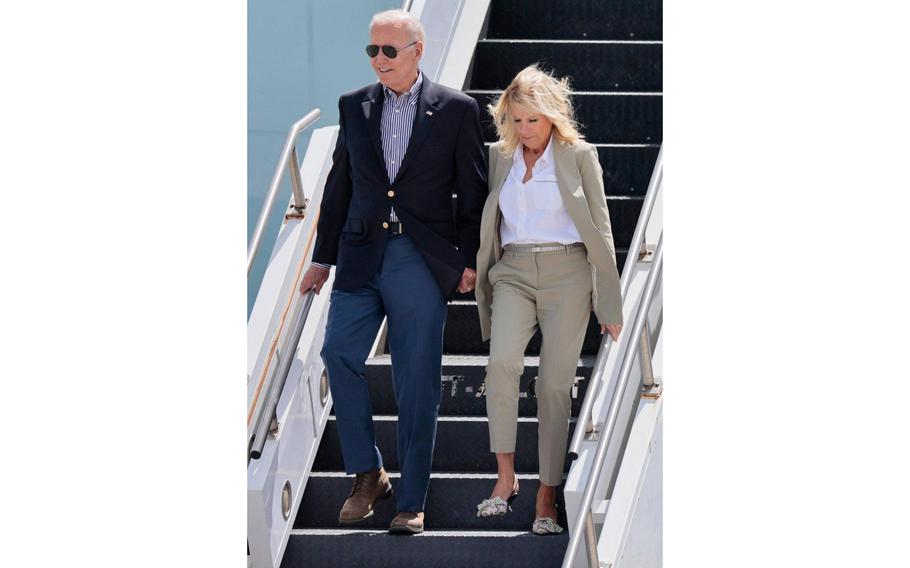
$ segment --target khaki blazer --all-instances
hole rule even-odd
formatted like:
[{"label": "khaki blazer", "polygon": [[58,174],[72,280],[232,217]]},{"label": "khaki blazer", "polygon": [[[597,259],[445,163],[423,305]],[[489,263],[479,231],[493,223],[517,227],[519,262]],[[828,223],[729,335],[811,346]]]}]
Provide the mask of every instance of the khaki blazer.
[{"label": "khaki blazer", "polygon": [[[559,141],[554,137],[552,142],[558,188],[564,204],[585,245],[593,283],[591,305],[599,324],[621,324],[623,320],[619,277],[611,228],[605,196],[602,173],[596,148],[585,141],[578,141],[571,145]],[[512,156],[503,156],[499,149],[502,143],[498,141],[489,148],[489,194],[482,213],[480,236],[480,246],[477,257],[477,278],[475,294],[477,300],[482,337],[485,342],[491,336],[492,288],[487,272],[500,260],[502,252],[500,231],[501,213],[499,206],[499,195],[513,163]]]}]

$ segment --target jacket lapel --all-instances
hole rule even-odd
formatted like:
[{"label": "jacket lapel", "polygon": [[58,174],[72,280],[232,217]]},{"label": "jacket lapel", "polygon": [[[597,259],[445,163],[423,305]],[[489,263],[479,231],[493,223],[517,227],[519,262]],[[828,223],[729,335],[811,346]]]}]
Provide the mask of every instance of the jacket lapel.
[{"label": "jacket lapel", "polygon": [[368,93],[367,97],[361,102],[368,131],[381,167],[385,171],[385,165],[381,140],[381,118],[384,101],[384,98],[381,83],[377,83]]},{"label": "jacket lapel", "polygon": [[498,196],[510,171],[512,166],[510,157],[502,155],[498,149],[491,149],[491,158],[496,160],[496,166],[495,174],[491,179],[490,193],[495,195],[498,203]]},{"label": "jacket lapel", "polygon": [[582,180],[577,166],[575,162],[575,155],[573,150],[569,145],[555,141],[554,158],[556,169],[557,185],[567,211],[578,229],[584,226],[586,222],[590,225],[590,216],[587,203],[582,186]]},{"label": "jacket lapel", "polygon": [[432,128],[436,120],[438,96],[436,85],[424,75],[423,82],[417,104],[416,112],[410,140],[400,168],[393,183],[397,183],[407,169],[415,159]]},{"label": "jacket lapel", "polygon": [[482,242],[492,242],[492,252],[494,262],[499,260],[501,253],[500,231],[501,213],[499,206],[499,195],[512,166],[512,158],[504,156],[495,148],[490,148],[490,173],[491,171],[489,195],[485,206],[490,209],[484,211],[483,217],[487,222],[482,228]]}]

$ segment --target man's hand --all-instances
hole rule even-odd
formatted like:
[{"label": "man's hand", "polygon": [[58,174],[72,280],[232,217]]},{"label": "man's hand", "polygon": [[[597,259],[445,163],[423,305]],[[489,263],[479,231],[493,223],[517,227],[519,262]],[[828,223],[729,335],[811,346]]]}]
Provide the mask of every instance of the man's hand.
[{"label": "man's hand", "polygon": [[601,334],[603,334],[608,331],[615,342],[618,342],[618,339],[623,326],[620,324],[600,324]]},{"label": "man's hand", "polygon": [[317,266],[311,265],[303,277],[300,287],[301,295],[312,289],[315,289],[315,293],[319,294],[329,275],[330,270],[322,268]]},{"label": "man's hand", "polygon": [[465,293],[469,292],[474,289],[476,282],[476,274],[475,270],[466,267],[462,276],[460,283],[457,290],[461,293]]}]

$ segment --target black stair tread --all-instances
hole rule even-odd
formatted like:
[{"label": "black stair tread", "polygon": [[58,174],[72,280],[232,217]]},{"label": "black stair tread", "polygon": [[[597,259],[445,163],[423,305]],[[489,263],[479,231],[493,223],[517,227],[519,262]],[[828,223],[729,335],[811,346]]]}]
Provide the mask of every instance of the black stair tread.
[{"label": "black stair tread", "polygon": [[[511,503],[512,511],[504,516],[481,518],[476,516],[476,505],[487,498],[496,481],[495,473],[480,477],[469,474],[454,474],[445,476],[431,475],[425,507],[425,529],[430,530],[529,530],[534,519],[535,509],[535,497],[540,481],[535,477],[519,476],[520,493]],[[342,473],[327,476],[316,473],[310,476],[293,528],[329,528],[338,527],[337,519],[339,510],[350,492],[353,476],[347,476]],[[393,497],[377,503],[374,516],[356,525],[357,528],[387,528],[396,511]],[[563,495],[560,488],[557,493],[558,524],[566,526]],[[400,476],[393,472],[390,477],[394,491],[400,481]]]},{"label": "black stair tread", "polygon": [[502,531],[490,531],[481,536],[471,533],[465,535],[431,532],[413,536],[388,535],[387,531],[353,530],[343,535],[293,532],[288,541],[281,568],[348,568],[354,566],[374,568],[410,568],[414,567],[457,568],[558,568],[561,564],[569,541],[568,531],[555,535],[541,537],[527,532],[518,534]]},{"label": "black stair tread", "polygon": [[[599,160],[604,173],[603,179],[609,207],[613,204],[610,196],[638,196],[642,198],[646,195],[659,150],[659,144],[651,147],[621,147],[597,146]],[[637,223],[637,217],[632,224]]]},{"label": "black stair tread", "polygon": [[565,39],[577,39],[660,40],[662,36],[662,0],[563,0],[556,2],[549,0],[525,0],[519,3],[512,0],[492,0],[486,37],[492,38]]},{"label": "black stair tread", "polygon": [[[488,423],[485,417],[439,417],[432,467],[432,472],[496,472],[496,457],[490,452]],[[515,461],[515,468],[518,473],[537,473],[539,469],[537,446],[538,442],[538,425],[536,418],[520,417],[518,422]],[[345,469],[342,456],[336,421],[331,416],[327,423],[312,467],[312,471],[337,471]],[[400,468],[397,452],[396,420],[394,416],[374,416],[374,434],[386,469],[395,471]],[[568,440],[574,430],[575,424],[574,418],[569,425]],[[565,471],[569,471],[567,461]]]},{"label": "black stair tread", "polygon": [[[442,386],[442,397],[439,413],[443,416],[461,415],[466,416],[486,416],[486,400],[481,391],[481,387],[485,379],[487,356],[455,356],[445,355],[443,359]],[[372,359],[367,362],[365,377],[370,391],[370,400],[374,414],[397,415],[397,407],[391,373],[390,356],[384,355]],[[525,368],[520,380],[519,416],[528,417],[536,416],[537,404],[530,387],[531,381],[537,378],[539,357],[528,357],[525,362]],[[594,356],[585,356],[579,363],[576,372],[576,381],[577,389],[573,389],[572,413],[575,417],[580,410],[594,361]]]},{"label": "black stair tread", "polygon": [[[589,142],[596,143],[631,144],[659,144],[662,139],[662,96],[651,94],[615,94],[611,95],[574,93],[573,97],[577,118],[581,125],[581,131]],[[491,142],[498,140],[492,119],[485,109],[498,98],[499,92],[473,91],[464,92],[476,99],[482,110],[481,121],[485,140]]]},{"label": "black stair tread", "polygon": [[475,51],[470,86],[472,90],[483,89],[504,89],[521,69],[535,63],[559,77],[569,76],[571,88],[576,91],[637,91],[660,92],[662,88],[662,44],[597,43],[527,42],[479,41]]}]

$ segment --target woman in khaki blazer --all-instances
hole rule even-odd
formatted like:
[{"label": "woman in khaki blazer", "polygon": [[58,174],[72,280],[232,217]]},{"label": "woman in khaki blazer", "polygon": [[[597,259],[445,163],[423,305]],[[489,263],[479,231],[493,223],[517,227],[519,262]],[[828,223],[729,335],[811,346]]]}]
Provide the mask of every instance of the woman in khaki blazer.
[{"label": "woman in khaki blazer", "polygon": [[482,214],[480,248],[478,253],[476,295],[483,340],[491,339],[485,389],[491,446],[498,463],[498,480],[490,495],[477,506],[477,516],[505,515],[519,490],[514,465],[520,378],[527,344],[539,326],[543,339],[535,391],[538,404],[540,479],[533,530],[534,534],[556,534],[564,529],[556,524],[555,491],[562,481],[571,409],[570,394],[584,337],[592,308],[603,332],[617,339],[623,323],[618,271],[597,149],[582,139],[575,122],[568,83],[531,66],[520,72],[495,104],[489,106],[500,140],[489,149],[489,195]]}]

